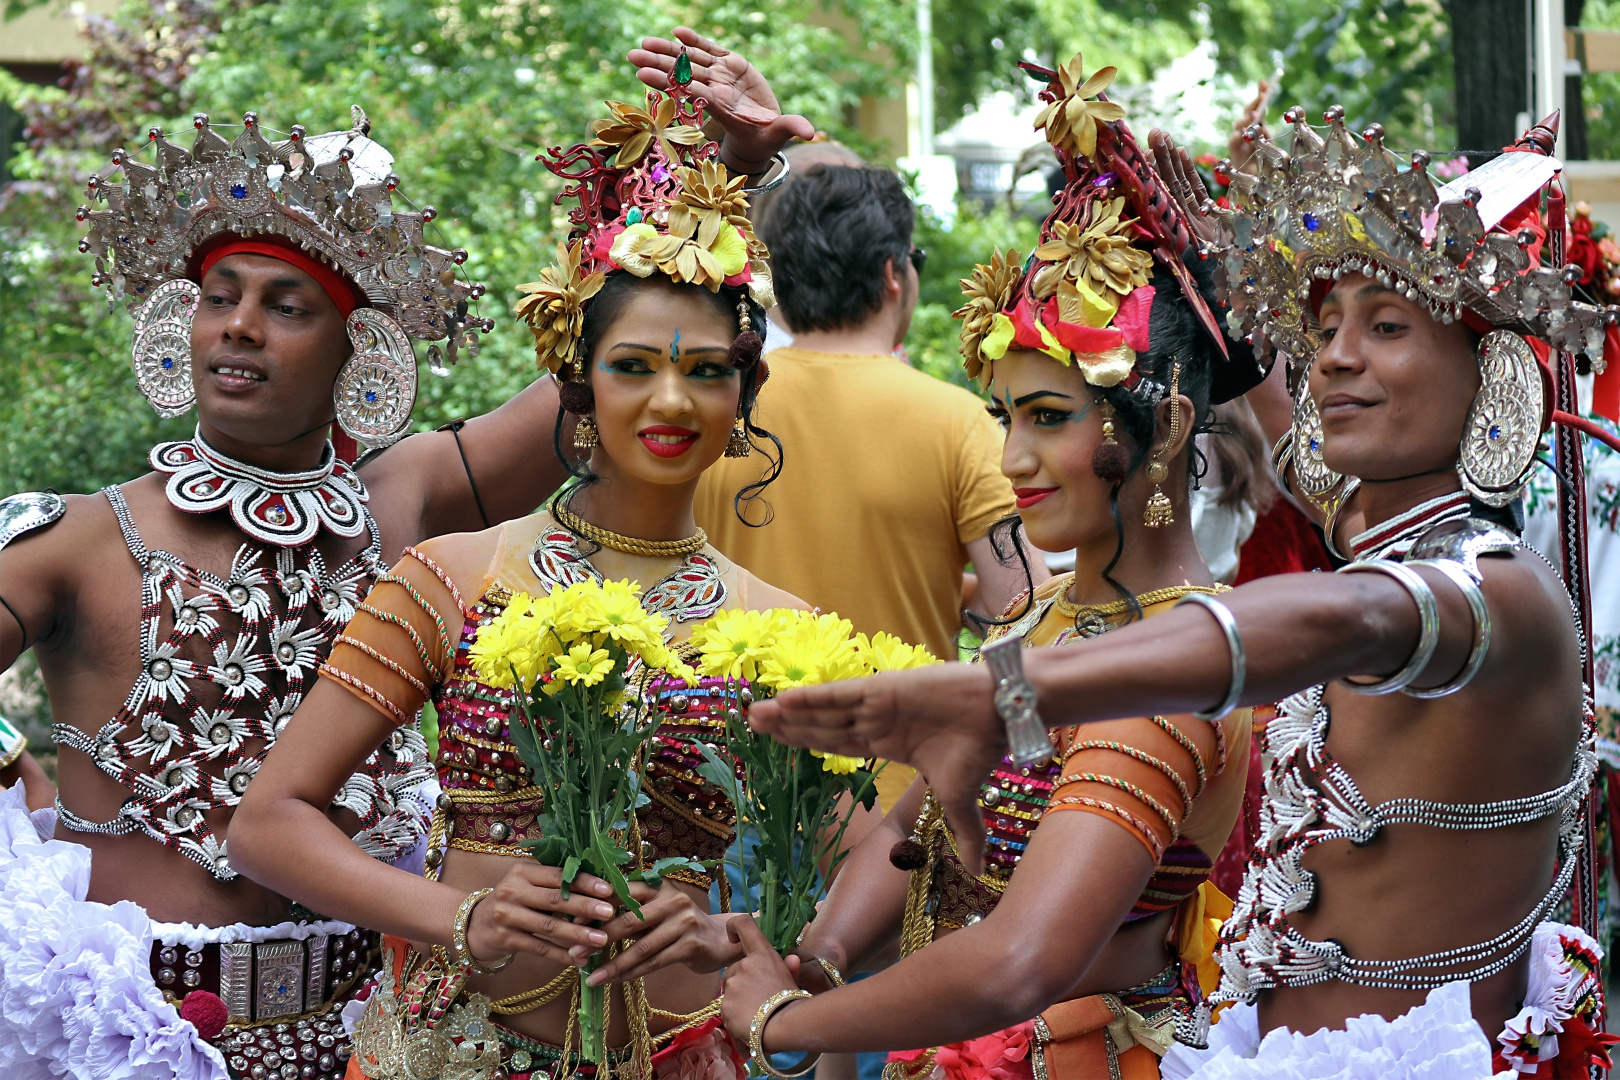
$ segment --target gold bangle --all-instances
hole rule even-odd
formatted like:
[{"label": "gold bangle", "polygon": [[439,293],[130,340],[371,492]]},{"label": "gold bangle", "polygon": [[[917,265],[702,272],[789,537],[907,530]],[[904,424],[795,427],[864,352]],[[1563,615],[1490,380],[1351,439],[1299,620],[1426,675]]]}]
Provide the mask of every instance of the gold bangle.
[{"label": "gold bangle", "polygon": [[504,969],[512,962],[515,954],[510,953],[492,965],[481,965],[472,954],[467,938],[471,914],[475,906],[494,891],[487,887],[470,893],[459,907],[453,923],[452,938],[452,951],[458,966],[474,974],[489,975]]},{"label": "gold bangle", "polygon": [[820,1053],[807,1054],[792,1070],[782,1071],[773,1067],[763,1047],[763,1036],[765,1027],[773,1013],[780,1007],[791,1000],[812,998],[811,992],[801,989],[791,989],[777,992],[763,1002],[755,1014],[749,1029],[749,1045],[751,1056],[762,1072],[776,1080],[795,1080],[808,1074],[819,1059]]},{"label": "gold bangle", "polygon": [[838,968],[825,958],[816,955],[815,960],[820,966],[831,983],[836,987],[842,987],[846,985],[845,981]]}]

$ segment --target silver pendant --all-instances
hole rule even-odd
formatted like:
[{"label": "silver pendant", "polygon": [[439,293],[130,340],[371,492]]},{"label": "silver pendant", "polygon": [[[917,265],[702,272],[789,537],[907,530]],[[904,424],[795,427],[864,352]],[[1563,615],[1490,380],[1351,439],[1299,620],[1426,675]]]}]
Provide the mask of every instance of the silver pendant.
[{"label": "silver pendant", "polygon": [[187,279],[175,279],[158,286],[136,315],[132,364],[140,390],[158,415],[165,418],[175,417],[189,410],[195,404],[195,390],[192,378],[190,336],[200,293],[199,286]]},{"label": "silver pendant", "polygon": [[1299,491],[1326,513],[1333,502],[1331,495],[1344,482],[1344,477],[1326,465],[1323,455],[1325,443],[1319,411],[1309,392],[1308,379],[1302,377],[1294,405],[1292,430],[1294,442],[1293,462]]},{"label": "silver pendant", "polygon": [[1496,329],[1482,338],[1477,354],[1482,383],[1465,423],[1457,470],[1469,495],[1491,507],[1504,506],[1520,497],[1539,444],[1546,399],[1539,366],[1528,343],[1516,333]]},{"label": "silver pendant", "polygon": [[416,358],[404,330],[390,317],[375,309],[359,308],[352,313],[346,323],[354,353],[339,372],[334,390],[335,415],[340,425],[355,441],[369,447],[389,446],[406,432],[417,389]]}]

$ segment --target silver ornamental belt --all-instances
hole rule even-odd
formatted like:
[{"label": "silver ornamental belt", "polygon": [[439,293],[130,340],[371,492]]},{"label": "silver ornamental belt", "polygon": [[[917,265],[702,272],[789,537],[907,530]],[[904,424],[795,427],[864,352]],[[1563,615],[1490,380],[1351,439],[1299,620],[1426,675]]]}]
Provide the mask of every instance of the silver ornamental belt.
[{"label": "silver ornamental belt", "polygon": [[238,1027],[295,1018],[325,1010],[373,968],[379,940],[374,932],[356,929],[346,933],[312,935],[308,938],[210,944],[195,948],[154,942],[149,965],[154,979],[167,998],[176,1003],[196,989],[216,993],[226,1005],[229,1026]]}]

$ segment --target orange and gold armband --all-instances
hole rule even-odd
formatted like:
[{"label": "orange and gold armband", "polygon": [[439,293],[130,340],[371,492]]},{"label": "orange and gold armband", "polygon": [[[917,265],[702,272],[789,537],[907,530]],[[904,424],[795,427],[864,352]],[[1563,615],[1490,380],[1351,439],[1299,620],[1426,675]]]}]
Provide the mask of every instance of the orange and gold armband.
[{"label": "orange and gold armband", "polygon": [[1063,766],[1046,813],[1068,810],[1092,813],[1113,819],[1143,844],[1157,865],[1179,833],[1181,824],[1209,780],[1208,768],[1198,747],[1189,735],[1163,717],[1145,717],[1097,723],[1065,730],[1062,740]]},{"label": "orange and gold armband", "polygon": [[463,615],[459,591],[432,559],[413,548],[407,548],[401,561],[375,585],[338,638],[319,674],[355,693],[398,724],[410,724],[437,684],[447,678],[454,656],[455,636],[460,631]]}]

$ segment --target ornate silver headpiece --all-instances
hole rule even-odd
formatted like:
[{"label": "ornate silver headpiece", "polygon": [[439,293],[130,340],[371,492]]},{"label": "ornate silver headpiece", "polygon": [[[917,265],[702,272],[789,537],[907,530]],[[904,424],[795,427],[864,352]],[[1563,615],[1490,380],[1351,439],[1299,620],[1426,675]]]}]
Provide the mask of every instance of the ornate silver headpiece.
[{"label": "ornate silver headpiece", "polygon": [[404,431],[415,394],[415,362],[410,341],[448,341],[446,350],[430,344],[427,357],[435,373],[445,374],[461,348],[476,355],[479,333],[493,329],[493,321],[469,315],[469,303],[484,293],[484,285],[456,278],[467,253],[426,244],[423,227],[435,217],[433,208],[395,207],[403,199],[390,152],[369,137],[368,117],[358,105],[352,107],[353,128],[310,137],[296,125],[279,144],[268,141],[255,113],[245,113],[240,134],[228,142],[200,112],[190,151],[174,143],[156,126],[147,131],[156,161],[148,165],[123,148],[88,183],[89,197],[107,208],[80,207],[78,217],[89,225],[79,249],[96,259],[92,285],[106,288],[110,301],[126,300],[137,315],[136,371],[143,391],[161,415],[178,415],[192,404],[187,336],[197,297],[196,256],[219,236],[279,237],[352,282],[370,303],[347,320],[357,352],[338,379],[339,422],[361,443],[385,445]]},{"label": "ornate silver headpiece", "polygon": [[1551,133],[1540,124],[1507,153],[1439,189],[1426,172],[1431,156],[1418,150],[1404,172],[1384,145],[1382,127],[1373,124],[1358,141],[1345,129],[1342,106],[1326,110],[1326,138],[1306,124],[1304,110],[1296,107],[1284,115],[1294,128],[1289,151],[1271,142],[1261,130],[1254,141],[1258,174],[1235,173],[1228,193],[1233,211],[1219,215],[1225,237],[1220,282],[1229,304],[1228,325],[1236,335],[1252,335],[1257,350],[1280,349],[1301,363],[1315,356],[1320,344],[1311,299],[1313,282],[1359,271],[1427,305],[1437,319],[1450,323],[1469,311],[1492,327],[1542,339],[1555,348],[1586,355],[1601,372],[1604,331],[1615,316],[1607,309],[1573,300],[1570,286],[1580,277],[1566,268],[1538,266],[1530,250],[1535,233],[1517,228],[1510,215],[1554,178],[1563,166],[1551,156]]}]

